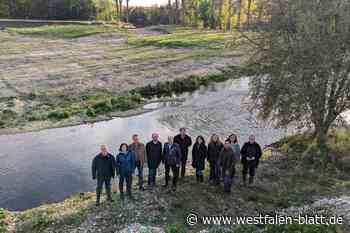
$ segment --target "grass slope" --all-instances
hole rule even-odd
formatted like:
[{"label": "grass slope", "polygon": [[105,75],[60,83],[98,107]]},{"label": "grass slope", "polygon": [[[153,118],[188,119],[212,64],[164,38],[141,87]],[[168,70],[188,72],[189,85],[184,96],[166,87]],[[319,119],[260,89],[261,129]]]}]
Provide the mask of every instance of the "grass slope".
[{"label": "grass slope", "polygon": [[12,28],[7,28],[6,31],[10,33],[20,34],[20,35],[37,37],[52,38],[70,39],[82,37],[105,32],[119,32],[123,31],[119,28],[114,26],[89,25],[59,25],[57,26],[46,26],[34,27]]}]

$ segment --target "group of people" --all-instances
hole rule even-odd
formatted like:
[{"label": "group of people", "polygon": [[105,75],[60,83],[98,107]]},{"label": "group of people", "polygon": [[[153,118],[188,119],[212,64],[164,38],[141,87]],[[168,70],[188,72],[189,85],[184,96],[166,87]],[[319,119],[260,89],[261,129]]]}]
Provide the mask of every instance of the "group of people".
[{"label": "group of people", "polygon": [[115,176],[119,176],[119,184],[120,198],[124,200],[124,183],[126,183],[126,192],[128,197],[132,200],[132,183],[134,171],[137,170],[138,182],[138,186],[141,191],[145,190],[144,187],[144,167],[147,162],[148,174],[148,186],[152,187],[156,185],[157,170],[162,162],[165,168],[165,182],[164,187],[168,187],[170,179],[170,171],[172,174],[172,190],[176,191],[177,184],[179,177],[185,177],[189,150],[192,147],[192,165],[196,172],[196,180],[199,184],[204,181],[204,174],[206,159],[209,164],[209,182],[218,186],[223,181],[225,192],[230,192],[236,170],[236,163],[240,160],[243,166],[242,172],[243,176],[243,184],[247,186],[247,178],[249,173],[249,185],[254,182],[255,171],[258,166],[262,151],[260,146],[255,140],[255,135],[249,136],[249,141],[240,148],[237,136],[233,133],[222,143],[218,135],[214,134],[210,137],[210,141],[207,145],[203,136],[198,136],[192,146],[192,138],[187,133],[185,128],[181,128],[179,134],[174,137],[169,136],[167,142],[163,145],[159,140],[159,136],[156,132],[152,134],[152,140],[145,145],[140,142],[137,134],[132,135],[132,144],[123,143],[120,145],[119,150],[115,157],[109,152],[106,145],[102,145],[100,153],[93,158],[92,167],[92,179],[97,179],[96,198],[96,205],[100,206],[100,199],[103,186],[105,186],[108,201],[113,202],[111,191],[111,181]]}]

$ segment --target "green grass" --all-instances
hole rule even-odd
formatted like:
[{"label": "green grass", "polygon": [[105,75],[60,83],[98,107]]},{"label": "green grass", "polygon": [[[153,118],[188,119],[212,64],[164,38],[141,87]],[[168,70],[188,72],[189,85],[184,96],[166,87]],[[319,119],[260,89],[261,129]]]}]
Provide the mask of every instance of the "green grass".
[{"label": "green grass", "polygon": [[130,45],[141,46],[151,46],[171,48],[198,48],[217,49],[221,49],[225,48],[227,44],[233,39],[233,34],[229,32],[205,31],[195,30],[188,28],[179,29],[179,28],[175,30],[169,31],[170,34],[166,34],[146,36],[143,38],[132,38],[128,41]]},{"label": "green grass", "polygon": [[6,221],[6,211],[4,209],[0,208],[0,233],[6,233],[7,229],[7,225],[8,225]]},{"label": "green grass", "polygon": [[[332,169],[332,164],[337,169],[350,173],[350,130],[344,129],[335,129],[330,131],[328,137],[327,146],[329,150],[329,169]],[[312,136],[311,132],[306,132],[306,133],[294,135],[285,138],[274,144],[284,153],[287,154],[300,156],[302,153],[305,163],[312,164],[317,164],[321,158],[317,158],[314,153],[316,145]]]},{"label": "green grass", "polygon": [[122,32],[122,30],[114,26],[110,26],[88,25],[60,25],[58,26],[45,26],[35,27],[13,28],[7,28],[6,31],[10,33],[14,33],[27,36],[39,37],[50,38],[58,38],[69,39],[82,37],[91,35],[104,32]]}]

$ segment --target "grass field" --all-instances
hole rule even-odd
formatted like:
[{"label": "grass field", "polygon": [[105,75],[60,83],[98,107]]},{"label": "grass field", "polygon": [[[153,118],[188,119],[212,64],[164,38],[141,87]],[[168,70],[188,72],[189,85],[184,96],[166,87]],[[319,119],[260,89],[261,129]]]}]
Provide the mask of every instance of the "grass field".
[{"label": "grass field", "polygon": [[92,35],[99,33],[112,32],[122,32],[123,30],[119,28],[114,26],[88,25],[59,25],[55,26],[45,26],[26,28],[28,27],[18,28],[8,28],[5,30],[11,34],[17,34],[21,35],[26,36],[40,37],[58,39],[56,38],[70,39],[82,37]]},{"label": "grass field", "polygon": [[114,111],[122,111],[140,106],[141,100],[132,96],[122,99],[122,106],[115,107],[112,103],[121,101],[120,95],[125,95],[132,90],[159,83],[188,78],[192,76],[202,77],[209,81],[216,75],[229,66],[236,66],[243,63],[246,52],[245,48],[233,49],[228,46],[234,38],[235,33],[223,33],[215,31],[195,30],[190,28],[170,26],[155,27],[125,31],[115,26],[81,25],[62,25],[60,26],[47,26],[28,28],[7,28],[4,32],[0,32],[0,105],[2,109],[0,116],[0,128],[7,130],[15,129],[22,130],[30,130],[70,124],[103,117]]}]

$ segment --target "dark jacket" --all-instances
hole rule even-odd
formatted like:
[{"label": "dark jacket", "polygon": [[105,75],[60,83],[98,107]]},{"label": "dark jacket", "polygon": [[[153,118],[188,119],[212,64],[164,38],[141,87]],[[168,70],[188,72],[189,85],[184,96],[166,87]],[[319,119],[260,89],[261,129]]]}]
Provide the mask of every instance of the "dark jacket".
[{"label": "dark jacket", "polygon": [[198,143],[195,143],[192,149],[192,166],[195,168],[199,170],[204,170],[205,168],[205,160],[207,156],[207,146],[204,144],[203,143],[199,145]]},{"label": "dark jacket", "polygon": [[209,163],[216,163],[218,160],[221,152],[223,148],[223,144],[221,142],[217,143],[210,142],[208,145],[207,159]]},{"label": "dark jacket", "polygon": [[115,176],[115,161],[114,156],[108,153],[108,155],[104,156],[100,153],[93,159],[92,166],[92,178],[95,179],[105,179],[114,178]]},{"label": "dark jacket", "polygon": [[159,164],[161,163],[162,157],[162,143],[158,141],[157,143],[154,143],[153,140],[146,144],[146,148],[147,158],[148,167],[151,168],[155,169],[158,168]]},{"label": "dark jacket", "polygon": [[241,157],[241,159],[242,163],[246,163],[248,161],[253,161],[257,162],[260,158],[262,156],[262,152],[261,148],[259,144],[255,142],[252,145],[250,142],[246,142],[243,146],[241,150],[242,159]]},{"label": "dark jacket", "polygon": [[163,161],[165,165],[170,165],[168,166],[176,165],[180,165],[182,156],[181,150],[179,145],[175,143],[174,142],[171,146],[169,143],[165,143],[164,145],[163,152]]},{"label": "dark jacket", "polygon": [[180,146],[182,157],[182,162],[186,162],[187,160],[188,154],[188,150],[189,148],[192,144],[192,140],[190,136],[186,135],[185,136],[183,139],[181,136],[181,134],[179,134],[174,137],[174,143],[176,143]]},{"label": "dark jacket", "polygon": [[230,146],[228,149],[224,148],[222,150],[220,154],[219,163],[222,169],[222,174],[223,176],[233,174],[234,169],[236,162],[233,150]]},{"label": "dark jacket", "polygon": [[116,156],[116,169],[117,175],[124,176],[126,176],[130,174],[131,173],[133,173],[136,167],[136,165],[135,154],[131,151],[129,151],[125,153],[121,152]]}]

